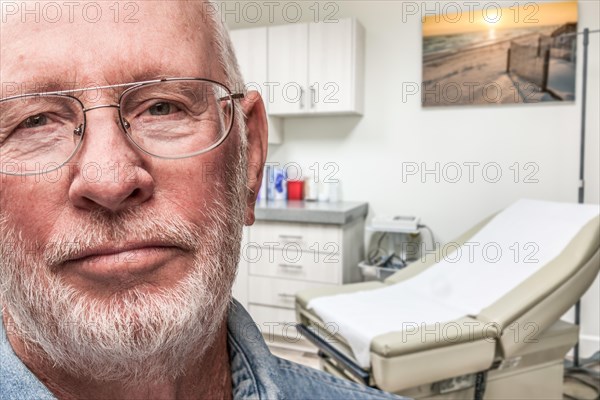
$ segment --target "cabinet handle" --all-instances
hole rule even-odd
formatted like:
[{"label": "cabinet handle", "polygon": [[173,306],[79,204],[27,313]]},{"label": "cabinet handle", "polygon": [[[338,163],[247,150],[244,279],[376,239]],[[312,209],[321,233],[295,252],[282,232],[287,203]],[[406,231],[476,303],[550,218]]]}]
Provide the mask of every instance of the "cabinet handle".
[{"label": "cabinet handle", "polygon": [[300,271],[303,267],[302,265],[286,264],[278,264],[279,267],[286,269],[290,269],[298,271]]},{"label": "cabinet handle", "polygon": [[305,91],[303,87],[300,87],[300,108],[303,109],[304,109],[305,105],[304,104],[304,99]]},{"label": "cabinet handle", "polygon": [[283,299],[289,300],[290,299],[295,299],[295,295],[286,293],[278,293],[278,297],[279,297]]},{"label": "cabinet handle", "polygon": [[311,103],[311,109],[314,109],[315,107],[315,105],[316,91],[314,87],[312,87],[310,88],[311,94],[311,99],[310,97]]},{"label": "cabinet handle", "polygon": [[291,235],[285,234],[281,234],[280,233],[279,238],[286,240],[302,240],[303,236],[299,235]]}]

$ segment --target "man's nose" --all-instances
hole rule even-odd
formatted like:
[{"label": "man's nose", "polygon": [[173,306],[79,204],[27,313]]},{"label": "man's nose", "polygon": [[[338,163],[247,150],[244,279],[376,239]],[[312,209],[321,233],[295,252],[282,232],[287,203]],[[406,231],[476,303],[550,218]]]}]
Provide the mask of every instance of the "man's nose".
[{"label": "man's nose", "polygon": [[140,153],[127,138],[118,120],[117,111],[114,107],[95,107],[88,109],[86,127],[82,145],[75,160],[77,164],[74,176],[69,189],[69,200],[77,207],[91,210],[98,209],[105,209],[115,212],[140,205],[152,197],[155,189],[155,182],[148,170],[143,157]]}]

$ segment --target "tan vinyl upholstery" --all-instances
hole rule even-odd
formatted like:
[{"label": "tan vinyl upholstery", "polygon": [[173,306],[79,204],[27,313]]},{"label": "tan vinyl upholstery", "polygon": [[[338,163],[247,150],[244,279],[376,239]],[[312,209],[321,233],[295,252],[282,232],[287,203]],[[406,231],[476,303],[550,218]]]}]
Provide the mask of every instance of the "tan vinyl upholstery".
[{"label": "tan vinyl upholstery", "polygon": [[[576,329],[571,329],[572,325],[556,325],[559,319],[585,292],[593,282],[600,268],[600,218],[596,217],[583,228],[557,257],[478,315],[470,316],[448,323],[413,329],[409,332],[392,332],[375,337],[370,345],[371,359],[370,371],[372,383],[384,390],[395,392],[408,388],[448,378],[489,369],[494,365],[515,357],[519,358],[535,347],[538,339],[546,334],[546,343],[563,343],[562,347],[556,344],[563,355],[576,339]],[[409,278],[427,269],[439,259],[439,254],[429,254],[426,258],[412,264],[382,282],[370,282],[346,285],[341,287],[309,290],[299,293],[296,298],[297,319],[303,324],[322,327],[326,324],[306,306],[310,300],[318,297],[381,288]],[[351,357],[351,353],[345,340],[329,326],[331,340],[339,350]],[[492,216],[466,232],[453,242],[461,245],[488,223]]]}]

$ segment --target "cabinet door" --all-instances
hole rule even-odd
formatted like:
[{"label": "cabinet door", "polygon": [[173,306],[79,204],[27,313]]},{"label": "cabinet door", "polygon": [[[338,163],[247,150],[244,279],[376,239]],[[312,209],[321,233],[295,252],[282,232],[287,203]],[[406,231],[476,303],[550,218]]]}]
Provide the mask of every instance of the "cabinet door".
[{"label": "cabinet door", "polygon": [[[267,67],[267,27],[260,27],[258,28],[242,29],[230,31],[230,35],[234,48],[240,69],[244,79],[245,85],[248,90],[256,90],[260,92],[263,98],[267,112],[269,114],[269,107],[268,88],[265,86],[268,80]],[[269,132],[268,142],[277,144],[281,143],[282,135],[282,125],[278,118],[268,118]],[[232,90],[237,90],[240,88],[232,88]]]},{"label": "cabinet door", "polygon": [[234,30],[230,32],[230,35],[238,61],[241,72],[248,90],[258,90],[264,96],[264,86],[267,81],[267,29],[266,28],[258,28]]},{"label": "cabinet door", "polygon": [[306,113],[308,108],[308,89],[307,85],[308,75],[307,65],[308,49],[308,24],[288,24],[279,26],[268,27],[268,79],[272,86],[273,96],[270,100],[269,108],[271,115],[294,115]]},{"label": "cabinet door", "polygon": [[360,83],[357,79],[360,58],[358,53],[362,47],[361,38],[358,25],[354,19],[341,19],[336,23],[314,23],[309,26],[309,108],[312,112],[329,113],[362,112],[357,105],[361,101],[356,96],[363,96],[357,90]]}]

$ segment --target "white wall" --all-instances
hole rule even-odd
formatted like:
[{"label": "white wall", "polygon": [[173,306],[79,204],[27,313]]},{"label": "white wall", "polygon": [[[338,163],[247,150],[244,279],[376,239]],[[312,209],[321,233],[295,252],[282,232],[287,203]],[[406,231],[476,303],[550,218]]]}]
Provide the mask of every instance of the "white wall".
[{"label": "white wall", "polygon": [[[398,214],[417,215],[432,228],[441,242],[449,241],[483,218],[522,197],[577,202],[581,95],[580,91],[582,62],[578,64],[578,90],[576,103],[462,107],[422,109],[419,96],[412,96],[403,102],[403,82],[421,82],[421,22],[419,17],[403,15],[404,5],[399,1],[338,1],[337,18],[356,16],[366,29],[366,83],[365,112],[363,117],[290,118],[284,121],[284,144],[269,149],[269,161],[283,163],[294,161],[304,166],[333,162],[338,164],[344,200],[364,200],[370,203],[370,214]],[[599,166],[599,75],[600,34],[591,36],[589,71],[586,170],[587,184],[586,203],[600,203]],[[458,183],[436,182],[430,174],[423,183],[418,176],[403,180],[401,164],[410,162],[424,163],[431,169],[435,164],[477,162],[483,165],[493,162],[500,164],[503,176],[498,183],[485,182],[481,167],[475,169],[474,182],[469,182],[464,168],[464,178]],[[586,355],[600,347],[599,278],[583,300],[582,354]],[[579,28],[599,29],[600,3],[592,0],[580,0]],[[268,8],[263,7],[263,17],[259,22],[247,21],[256,14],[245,15],[240,7],[237,22],[235,12],[226,17],[232,28],[269,24]],[[539,183],[524,183],[524,163],[534,163],[539,169],[535,176]],[[303,21],[311,21],[314,17],[312,2],[295,2],[303,6]],[[281,10],[287,2],[277,2],[281,6],[273,13],[275,25],[285,23]],[[514,172],[509,168],[517,162],[522,168],[518,183],[513,182]],[[326,2],[320,2],[322,12],[334,10],[324,9]]]}]

